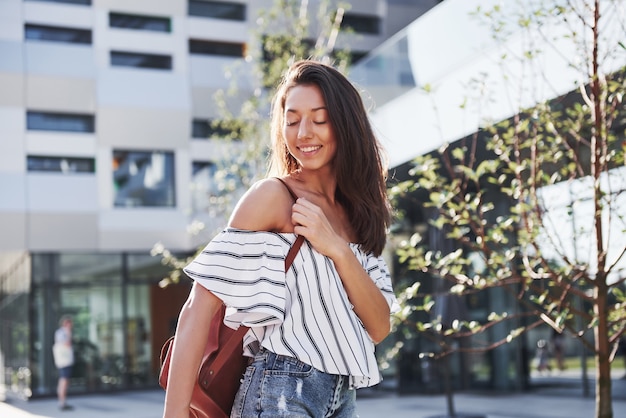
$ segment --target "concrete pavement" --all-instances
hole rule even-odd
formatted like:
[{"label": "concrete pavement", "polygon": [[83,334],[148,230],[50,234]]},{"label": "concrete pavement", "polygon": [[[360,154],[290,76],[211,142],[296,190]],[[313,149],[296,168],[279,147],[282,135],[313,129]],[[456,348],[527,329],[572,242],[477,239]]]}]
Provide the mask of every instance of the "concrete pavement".
[{"label": "concrete pavement", "polygon": [[[453,404],[458,418],[590,418],[594,416],[595,403],[593,397],[593,387],[590,398],[583,398],[579,379],[573,379],[566,376],[548,376],[543,383],[531,392],[509,394],[487,393],[454,393]],[[75,396],[70,396],[70,403],[76,408],[72,411],[59,411],[56,400],[52,398],[24,401],[16,400],[0,403],[0,418],[161,418],[164,391],[158,390]],[[359,418],[443,418],[447,416],[447,404],[446,397],[442,395],[418,395],[402,396],[379,390],[358,391]],[[614,403],[614,418],[626,417],[626,379],[616,378],[613,382]]]},{"label": "concrete pavement", "polygon": [[[76,409],[65,412],[59,411],[55,399],[33,400],[28,402],[0,403],[0,417],[9,418],[160,418],[162,411],[163,393],[159,391],[123,393],[93,396],[82,396],[73,398],[71,403]],[[531,394],[499,395],[484,395],[454,394],[454,405],[458,418],[589,418],[594,416],[594,400],[568,396],[551,396]],[[430,418],[447,416],[446,399],[442,396],[400,396],[387,394],[382,396],[369,396],[358,401],[360,418]],[[614,417],[626,417],[626,401],[614,401]]]}]

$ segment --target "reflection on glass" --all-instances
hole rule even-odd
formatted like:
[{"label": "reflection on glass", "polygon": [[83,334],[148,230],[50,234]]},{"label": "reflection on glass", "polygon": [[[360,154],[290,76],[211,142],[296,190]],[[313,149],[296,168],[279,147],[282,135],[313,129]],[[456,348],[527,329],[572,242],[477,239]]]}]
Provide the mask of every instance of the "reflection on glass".
[{"label": "reflection on glass", "polygon": [[148,286],[129,286],[127,290],[128,309],[127,314],[127,328],[128,380],[131,386],[141,387],[143,385],[148,384],[153,376],[151,362],[151,345],[150,336],[151,332],[150,297]]},{"label": "reflection on glass", "polygon": [[77,253],[63,253],[59,255],[59,281],[65,283],[102,283],[109,282],[120,283],[122,271],[122,259],[121,254],[99,254]]},{"label": "reflection on glass", "polygon": [[119,51],[111,51],[110,54],[111,66],[120,66],[140,68],[147,68],[163,70],[172,70],[172,57],[168,55],[129,52]]},{"label": "reflection on glass", "polygon": [[162,32],[171,32],[171,19],[166,17],[148,16],[137,15],[122,13],[110,12],[109,15],[109,27],[137,30],[142,30]]},{"label": "reflection on glass", "polygon": [[76,362],[72,377],[89,390],[97,388],[110,389],[122,386],[124,382],[124,346],[121,285],[107,285],[75,289],[63,289],[61,297],[65,311],[71,310],[75,312],[74,317],[75,324],[74,339]]},{"label": "reflection on glass", "polygon": [[119,207],[175,207],[174,163],[174,156],[172,152],[148,151],[126,151],[114,150],[113,155],[113,177],[115,194],[114,206]]},{"label": "reflection on glass", "polygon": [[[56,253],[52,254],[33,254],[32,261],[34,286],[30,303],[26,292],[23,298],[14,298],[14,304],[0,299],[0,317],[5,318],[5,312],[12,321],[0,322],[0,351],[5,343],[25,348],[15,359],[5,356],[6,376],[16,376],[21,367],[18,363],[26,366],[27,373],[19,371],[25,378],[19,382],[25,390],[31,389],[30,378],[32,373],[32,387],[35,394],[54,395],[57,382],[57,373],[52,361],[52,345],[59,318],[66,313],[74,319],[73,341],[75,352],[75,364],[70,382],[70,393],[102,391],[126,388],[154,387],[158,370],[158,355],[160,347],[170,332],[171,318],[175,318],[188,293],[188,287],[174,297],[171,289],[165,293],[157,284],[170,269],[162,264],[160,257],[153,257],[148,254],[131,254],[116,253],[106,254]],[[30,258],[24,258],[24,267],[31,267]],[[21,321],[30,321],[30,334],[26,328],[27,322],[19,323],[21,314]],[[28,335],[33,336],[29,355]],[[30,283],[27,279],[18,278],[20,283]],[[24,339],[24,343],[18,343],[18,337]],[[156,296],[159,303],[153,303]],[[182,259],[186,255],[178,254]]]},{"label": "reflection on glass", "polygon": [[218,56],[235,57],[240,58],[245,55],[245,44],[240,43],[213,41],[190,39],[189,42],[189,54],[196,54]]},{"label": "reflection on glass", "polygon": [[373,15],[366,15],[347,13],[343,16],[341,27],[362,34],[376,35],[380,34],[381,22],[380,17]]},{"label": "reflection on glass", "polygon": [[200,1],[196,0],[188,0],[188,14],[192,16],[243,21],[246,19],[246,5],[221,1],[208,1],[204,0]]},{"label": "reflection on glass", "polygon": [[[598,270],[595,237],[593,229],[595,212],[594,205],[594,186],[592,177],[586,177],[572,181],[563,182],[542,188],[537,192],[543,206],[543,229],[537,241],[543,255],[559,266],[567,264],[564,258],[585,266],[593,273]],[[623,215],[626,211],[626,196],[623,192],[626,188],[626,167],[620,167],[603,174],[600,179],[600,184],[603,194],[603,236],[610,236],[607,247],[607,266],[617,263],[608,278],[611,283],[621,279],[626,271],[626,259],[620,257],[626,245],[625,225]]]},{"label": "reflection on glass", "polygon": [[417,81],[410,61],[408,44],[409,40],[406,31],[399,36],[385,43],[372,54],[363,58],[350,69],[350,79],[363,88],[371,95],[374,102],[377,106],[381,106],[391,100],[416,87]]},{"label": "reflection on glass", "polygon": [[210,199],[212,195],[217,195],[218,191],[215,179],[215,176],[217,168],[215,164],[211,162],[200,162],[196,161],[192,163],[192,182],[191,186],[192,196],[192,207],[194,213],[201,212],[209,212],[211,203]]},{"label": "reflection on glass", "polygon": [[90,45],[92,42],[92,34],[91,30],[72,28],[59,27],[44,25],[25,24],[25,39],[30,40],[47,41],[78,44],[85,44]]},{"label": "reflection on glass", "polygon": [[82,173],[95,173],[95,158],[63,157],[31,156],[27,156],[27,170],[30,172],[56,172],[65,174]]},{"label": "reflection on glass", "polygon": [[[153,256],[149,254],[128,254],[127,258],[128,274],[129,281],[142,281],[150,283],[157,283],[171,272],[172,267],[163,263],[161,256]],[[184,258],[187,254],[172,254],[179,258]]]},{"label": "reflection on glass", "polygon": [[75,114],[51,112],[27,111],[26,120],[28,130],[45,131],[59,131],[68,132],[91,133],[95,132],[95,116],[87,114]]},{"label": "reflection on glass", "polygon": [[29,348],[29,341],[30,329],[29,325],[30,305],[29,297],[30,285],[29,277],[30,271],[30,259],[19,254],[4,253],[3,265],[13,267],[9,270],[5,270],[0,279],[0,374],[0,394],[12,393],[21,397],[31,397],[31,377],[32,373]]}]

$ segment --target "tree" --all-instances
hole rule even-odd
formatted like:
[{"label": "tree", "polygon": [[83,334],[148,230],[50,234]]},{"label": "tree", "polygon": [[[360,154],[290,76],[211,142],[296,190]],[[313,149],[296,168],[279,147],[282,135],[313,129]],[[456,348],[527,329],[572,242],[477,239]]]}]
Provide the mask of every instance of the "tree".
[{"label": "tree", "polygon": [[[414,332],[438,334],[441,353],[490,349],[512,341],[527,330],[546,323],[556,331],[576,337],[595,357],[596,385],[596,418],[613,418],[610,370],[620,339],[626,328],[626,303],[623,290],[626,274],[626,169],[624,165],[626,116],[623,99],[626,89],[625,3],[608,0],[515,1],[486,10],[478,8],[474,15],[492,28],[494,39],[503,45],[515,37],[522,49],[506,51],[500,66],[505,84],[522,86],[511,94],[520,96],[514,116],[502,121],[485,120],[477,133],[415,160],[408,180],[394,186],[393,193],[406,207],[416,195],[425,200],[422,205],[430,214],[430,224],[442,239],[438,246],[428,246],[423,233],[414,233],[397,252],[409,268],[443,283],[423,292],[418,282],[407,288],[400,297],[403,309],[397,318],[399,325]],[[513,296],[520,308],[515,311],[492,312],[484,322],[447,318],[437,313],[437,305],[447,298],[487,292],[497,288]],[[535,91],[533,81],[547,76],[540,65],[549,54],[560,56],[578,76],[579,82],[568,94],[532,103],[521,99]],[[467,336],[483,335],[487,329],[509,323],[507,334],[480,347],[467,347],[457,343]],[[463,106],[486,106],[488,101],[493,73],[468,84],[476,101],[467,100]]]},{"label": "tree", "polygon": [[[206,206],[195,209],[188,229],[195,234],[204,233],[201,243],[211,238],[225,223],[241,194],[266,173],[268,152],[270,143],[269,114],[272,91],[278,84],[284,71],[294,59],[315,58],[345,70],[349,64],[349,50],[334,48],[339,34],[344,11],[350,6],[346,3],[339,3],[333,10],[328,0],[320,0],[315,18],[319,32],[315,38],[310,38],[312,23],[308,0],[275,0],[271,8],[261,11],[256,29],[251,33],[251,41],[244,61],[230,69],[232,84],[229,89],[218,91],[214,98],[221,118],[212,122],[212,128],[219,136],[221,160],[216,161],[210,184],[191,185],[199,192],[206,195]],[[158,242],[152,249],[152,255],[162,257],[162,262],[171,267],[170,274],[159,283],[163,287],[180,280],[182,270],[195,256],[179,258]],[[237,83],[244,79],[249,85],[246,90],[252,93],[246,97],[245,92]],[[213,225],[207,226],[203,218],[211,220]]]}]

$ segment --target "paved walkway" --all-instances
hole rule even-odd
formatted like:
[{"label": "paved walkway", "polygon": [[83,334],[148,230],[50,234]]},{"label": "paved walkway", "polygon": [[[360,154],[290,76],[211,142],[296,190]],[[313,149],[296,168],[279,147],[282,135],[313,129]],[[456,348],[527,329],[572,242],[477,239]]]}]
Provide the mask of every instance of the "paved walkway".
[{"label": "paved walkway", "polygon": [[[503,394],[457,393],[452,397],[457,418],[593,418],[595,406],[592,392],[591,397],[583,398],[579,380],[568,376],[549,376],[534,380],[540,383],[537,389],[527,393]],[[51,398],[20,401],[0,402],[0,418],[161,418],[164,393],[160,390],[76,396],[70,398],[71,404],[76,408],[72,411],[62,412],[57,407],[56,400]],[[360,392],[358,403],[360,418],[444,418],[448,416],[446,396],[440,395],[420,395],[402,396],[380,391],[371,390]],[[614,418],[626,417],[626,379],[613,379],[614,405]]]}]

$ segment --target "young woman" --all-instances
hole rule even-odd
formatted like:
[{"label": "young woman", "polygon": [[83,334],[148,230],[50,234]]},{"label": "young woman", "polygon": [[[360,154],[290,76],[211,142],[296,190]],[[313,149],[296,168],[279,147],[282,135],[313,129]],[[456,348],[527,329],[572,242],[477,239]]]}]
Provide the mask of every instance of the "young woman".
[{"label": "young woman", "polygon": [[[355,389],[374,385],[381,381],[373,347],[390,332],[390,311],[395,300],[387,267],[381,255],[390,218],[381,148],[372,131],[359,93],[343,75],[332,67],[306,59],[290,65],[277,91],[272,108],[272,146],[271,176],[255,184],[240,200],[225,230],[216,236],[184,271],[195,281],[188,299],[180,313],[166,396],[164,418],[188,417],[188,405],[207,336],[209,320],[222,303],[229,307],[224,322],[251,327],[244,339],[244,354],[251,358],[233,407],[231,417],[356,417]],[[287,274],[284,270],[284,258],[298,234],[307,238]],[[298,197],[295,203],[288,188]]]}]

